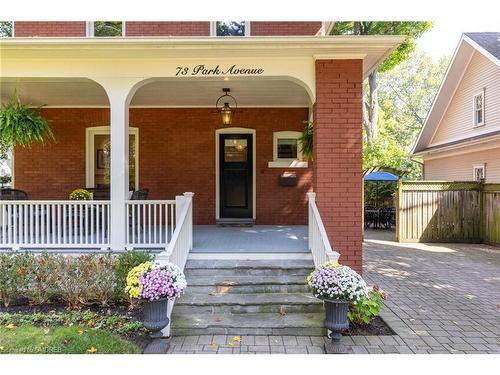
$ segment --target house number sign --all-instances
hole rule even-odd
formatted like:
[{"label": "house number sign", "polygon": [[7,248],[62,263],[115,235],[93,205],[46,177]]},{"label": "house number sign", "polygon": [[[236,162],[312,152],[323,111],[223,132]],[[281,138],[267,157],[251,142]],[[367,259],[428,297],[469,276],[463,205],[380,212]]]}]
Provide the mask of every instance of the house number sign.
[{"label": "house number sign", "polygon": [[252,75],[259,75],[264,73],[264,69],[258,68],[240,67],[235,64],[227,68],[221,68],[220,65],[212,66],[207,66],[203,64],[201,64],[194,66],[177,66],[176,71],[176,76],[220,76],[235,75],[239,76]]}]

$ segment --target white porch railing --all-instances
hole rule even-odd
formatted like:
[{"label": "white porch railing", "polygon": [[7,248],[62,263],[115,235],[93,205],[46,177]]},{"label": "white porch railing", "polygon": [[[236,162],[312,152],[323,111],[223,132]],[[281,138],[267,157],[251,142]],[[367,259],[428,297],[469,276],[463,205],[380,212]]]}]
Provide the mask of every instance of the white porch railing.
[{"label": "white porch railing", "polygon": [[126,203],[126,214],[127,212],[126,223],[127,227],[126,246],[136,248],[165,248],[174,234],[175,222],[176,200],[128,200]]},{"label": "white porch railing", "polygon": [[71,247],[82,248],[109,248],[110,201],[0,201],[0,248],[67,248]]},{"label": "white porch railing", "polygon": [[316,193],[312,192],[307,193],[309,203],[308,214],[308,234],[309,248],[312,254],[315,266],[330,261],[338,261],[339,253],[332,250],[329,240],[320,215],[316,202]]},{"label": "white porch railing", "polygon": [[175,201],[176,211],[176,218],[175,229],[166,249],[166,250],[158,255],[157,259],[160,264],[164,262],[170,262],[175,264],[182,270],[184,270],[188,255],[193,246],[193,217],[192,200],[194,193],[187,192],[182,196],[177,196]]}]

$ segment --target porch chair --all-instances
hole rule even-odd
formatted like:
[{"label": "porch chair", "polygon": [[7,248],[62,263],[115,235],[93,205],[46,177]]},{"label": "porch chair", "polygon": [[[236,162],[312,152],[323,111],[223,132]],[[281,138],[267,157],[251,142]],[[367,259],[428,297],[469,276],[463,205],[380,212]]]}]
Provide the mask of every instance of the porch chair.
[{"label": "porch chair", "polygon": [[26,192],[21,190],[9,188],[2,188],[4,189],[0,189],[0,200],[6,200],[4,201],[10,200],[8,201],[15,200],[28,200],[28,196]]},{"label": "porch chair", "polygon": [[[132,195],[130,199],[131,200],[147,200],[149,192],[149,189],[142,189],[134,191],[133,191]],[[132,222],[132,211],[129,211],[128,215],[129,217],[129,229],[130,229],[138,234],[139,230],[142,231],[144,227],[144,223],[138,223],[138,221],[136,221],[135,226],[135,228],[133,227]],[[138,206],[132,206],[132,209],[135,210],[135,217],[138,218],[140,217],[140,209],[142,209]]]}]

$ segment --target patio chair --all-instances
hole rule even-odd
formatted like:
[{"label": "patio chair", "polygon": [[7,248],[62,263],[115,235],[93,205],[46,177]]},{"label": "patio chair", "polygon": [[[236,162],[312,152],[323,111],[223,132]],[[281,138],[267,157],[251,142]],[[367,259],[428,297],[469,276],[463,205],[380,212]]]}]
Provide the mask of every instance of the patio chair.
[{"label": "patio chair", "polygon": [[28,200],[28,196],[26,192],[21,190],[9,188],[3,188],[5,189],[0,189],[0,200]]},{"label": "patio chair", "polygon": [[[147,200],[149,192],[149,189],[141,189],[139,190],[133,191],[132,195],[130,200]],[[129,226],[134,232],[139,230],[142,231],[144,227],[144,223],[140,222],[140,225],[138,221],[135,222],[135,228],[133,228],[132,219],[133,216],[131,211],[129,211]],[[134,216],[137,218],[141,217],[140,216],[140,212],[141,208],[138,206],[133,206],[132,209],[135,210]]]}]

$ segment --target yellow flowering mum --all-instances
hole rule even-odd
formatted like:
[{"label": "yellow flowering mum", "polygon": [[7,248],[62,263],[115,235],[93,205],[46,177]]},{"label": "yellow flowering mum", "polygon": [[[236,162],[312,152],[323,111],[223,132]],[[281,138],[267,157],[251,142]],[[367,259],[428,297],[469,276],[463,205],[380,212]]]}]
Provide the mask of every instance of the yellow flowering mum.
[{"label": "yellow flowering mum", "polygon": [[140,293],[139,278],[142,273],[152,270],[154,266],[152,262],[144,262],[130,270],[127,276],[127,286],[124,291],[132,298],[138,298]]}]

